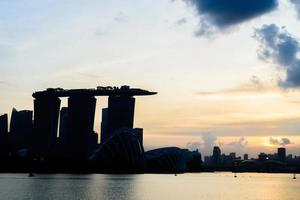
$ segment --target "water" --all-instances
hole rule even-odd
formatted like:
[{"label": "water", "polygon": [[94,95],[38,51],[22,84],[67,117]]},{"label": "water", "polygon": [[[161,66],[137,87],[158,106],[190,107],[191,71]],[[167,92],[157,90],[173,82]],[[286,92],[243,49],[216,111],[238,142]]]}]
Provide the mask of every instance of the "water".
[{"label": "water", "polygon": [[177,176],[171,175],[146,174],[136,175],[104,175],[100,174],[82,175],[58,174],[51,175],[39,174],[29,178],[27,174],[0,174],[0,199],[8,199],[12,200],[17,199],[73,199],[86,199],[117,200],[125,199],[134,200],[163,200],[167,199],[174,200],[194,200],[198,199],[205,200],[216,200],[214,199],[231,200],[241,199],[246,200],[300,200],[300,175],[294,181],[292,174],[264,174],[250,173],[238,174],[236,179],[233,173],[200,173],[196,174],[178,174]]}]

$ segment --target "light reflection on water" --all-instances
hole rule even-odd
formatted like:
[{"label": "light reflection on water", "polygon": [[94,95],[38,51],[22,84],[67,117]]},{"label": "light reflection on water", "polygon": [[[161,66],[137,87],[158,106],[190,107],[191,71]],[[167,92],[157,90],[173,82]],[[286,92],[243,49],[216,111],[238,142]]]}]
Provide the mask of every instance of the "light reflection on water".
[{"label": "light reflection on water", "polygon": [[265,200],[287,200],[300,199],[300,176],[294,181],[291,174],[266,174],[248,173],[238,174],[238,178],[234,178],[232,173],[199,173],[197,174],[179,174],[178,176],[170,175],[151,174],[131,175],[109,175],[97,174],[85,175],[55,174],[51,175],[39,174],[31,178],[26,174],[0,174],[0,195],[1,199],[87,199],[114,200],[124,199],[137,200],[152,200],[156,199],[160,200],[169,199],[175,200],[198,199],[206,200],[223,199],[245,199],[254,200],[258,199]]}]

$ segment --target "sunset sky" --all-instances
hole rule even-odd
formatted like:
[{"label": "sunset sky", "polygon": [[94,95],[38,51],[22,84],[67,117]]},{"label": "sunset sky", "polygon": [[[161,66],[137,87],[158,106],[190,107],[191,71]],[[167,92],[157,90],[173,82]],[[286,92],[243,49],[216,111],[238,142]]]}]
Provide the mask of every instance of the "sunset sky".
[{"label": "sunset sky", "polygon": [[[212,145],[219,145],[224,152],[236,151],[239,155],[248,152],[252,157],[262,151],[270,153],[275,152],[277,147],[285,146],[288,153],[300,155],[300,0],[149,0],[112,0],[108,1],[100,0],[79,1],[63,0],[2,0],[0,6],[0,113],[10,113],[12,108],[23,109],[33,109],[32,92],[52,87],[73,88],[93,88],[99,85],[109,85],[113,86],[128,85],[158,92],[157,96],[137,97],[135,121],[135,127],[144,127],[144,143],[146,150],[164,146],[176,146],[193,149],[198,148],[206,155],[211,153]],[[100,110],[108,104],[105,98],[98,98],[95,128],[96,132],[100,133]],[[68,100],[62,99],[62,105],[66,105]]]}]

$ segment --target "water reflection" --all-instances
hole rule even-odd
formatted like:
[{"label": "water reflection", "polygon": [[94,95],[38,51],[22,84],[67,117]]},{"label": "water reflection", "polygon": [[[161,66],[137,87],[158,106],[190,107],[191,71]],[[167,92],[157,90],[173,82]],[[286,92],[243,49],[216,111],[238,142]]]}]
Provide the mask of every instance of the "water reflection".
[{"label": "water reflection", "polygon": [[238,174],[238,178],[234,178],[232,173],[202,173],[198,174],[181,174],[177,176],[171,175],[148,174],[140,175],[103,175],[99,174],[89,175],[73,175],[65,174],[43,175],[38,175],[29,178],[27,174],[0,174],[0,189],[1,199],[89,199],[112,200],[129,199],[127,200],[154,199],[171,199],[175,200],[190,199],[201,199],[205,200],[224,199],[253,199],[274,200],[278,199],[283,200],[299,199],[300,184],[300,179],[293,180],[291,174],[249,174],[251,173]]}]

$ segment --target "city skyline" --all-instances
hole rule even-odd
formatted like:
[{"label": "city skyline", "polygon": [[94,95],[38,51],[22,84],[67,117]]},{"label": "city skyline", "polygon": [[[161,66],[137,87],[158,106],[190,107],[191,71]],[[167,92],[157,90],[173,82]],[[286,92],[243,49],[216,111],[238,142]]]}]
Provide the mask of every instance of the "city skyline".
[{"label": "city skyline", "polygon": [[[197,147],[206,154],[211,154],[211,146],[218,145],[226,152],[234,151],[241,155],[245,152],[255,156],[258,152],[274,152],[277,147],[285,146],[290,153],[299,155],[300,147],[300,113],[299,108],[300,94],[296,86],[291,84],[291,79],[286,79],[286,70],[281,67],[282,62],[273,59],[274,48],[268,58],[262,59],[260,50],[271,49],[266,48],[263,25],[276,24],[280,33],[288,33],[297,42],[300,31],[296,7],[290,0],[268,1],[274,3],[265,10],[260,10],[250,16],[245,16],[236,22],[227,21],[225,25],[220,24],[213,14],[207,10],[207,16],[202,16],[197,12],[206,7],[193,4],[200,1],[166,1],[146,1],[132,2],[103,1],[77,2],[42,1],[20,2],[15,1],[1,2],[0,63],[0,85],[1,91],[0,114],[11,113],[12,108],[33,110],[31,92],[50,87],[77,88],[88,88],[97,85],[117,85],[126,84],[158,91],[159,95],[152,98],[142,98],[136,105],[136,116],[135,127],[144,127],[144,148],[151,149],[164,146]],[[96,118],[94,130],[100,134],[101,109],[106,107],[108,101],[97,98]],[[211,38],[201,32],[200,21],[206,21],[210,29]],[[62,107],[67,104],[67,99],[62,99]],[[295,55],[299,59],[299,48]],[[204,17],[213,17],[209,21]],[[279,76],[283,84],[278,83]]]}]

